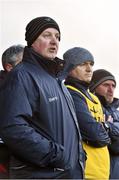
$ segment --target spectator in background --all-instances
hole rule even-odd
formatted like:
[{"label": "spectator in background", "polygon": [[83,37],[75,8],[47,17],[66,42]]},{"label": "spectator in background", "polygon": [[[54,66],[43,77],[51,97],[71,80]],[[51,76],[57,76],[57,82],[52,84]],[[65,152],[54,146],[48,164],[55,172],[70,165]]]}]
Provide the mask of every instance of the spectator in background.
[{"label": "spectator in background", "polygon": [[[111,144],[108,146],[109,148],[111,162],[110,175],[110,179],[119,179],[119,110],[116,109],[119,108],[119,99],[115,98],[114,99],[114,94],[116,86],[116,81],[114,75],[108,71],[104,69],[99,69],[94,71],[92,79],[90,86],[90,90],[98,97],[103,107],[103,109],[105,116],[105,120],[110,128],[109,133],[111,140]],[[110,119],[107,118],[110,116]]]},{"label": "spectator in background", "polygon": [[2,138],[12,153],[10,157],[10,178],[15,179],[79,179],[83,179],[84,175],[84,168],[85,156],[82,145],[82,142],[72,99],[70,95],[59,76],[59,72],[61,72],[63,68],[63,61],[56,57],[59,47],[59,42],[61,38],[60,30],[58,24],[51,17],[38,17],[30,21],[26,27],[25,38],[27,42],[27,46],[25,47],[23,59],[21,64],[12,70],[4,86],[4,90],[0,88],[0,132]]},{"label": "spectator in background", "polygon": [[[2,63],[4,70],[1,70],[0,73],[0,87],[2,84],[5,80],[7,76],[8,72],[10,72],[18,63],[22,61],[23,54],[24,48],[22,45],[15,45],[11,46],[3,52],[2,57]],[[8,175],[9,158],[9,152],[6,146],[3,142],[1,138],[0,139],[0,179],[8,179],[9,176]],[[2,112],[2,109],[1,110]]]},{"label": "spectator in background", "polygon": [[6,78],[7,73],[11,71],[18,63],[22,61],[24,49],[25,48],[21,45],[15,45],[11,46],[4,51],[2,55],[2,65],[4,70],[1,70],[0,73],[0,85],[1,83],[2,79],[4,81],[5,76]]},{"label": "spectator in background", "polygon": [[96,179],[94,180],[103,179],[108,179],[109,177],[110,162],[108,149],[107,146],[110,142],[110,139],[107,131],[104,126],[104,124],[103,113],[101,105],[97,97],[88,91],[89,86],[93,73],[94,58],[92,54],[87,50],[83,48],[79,47],[75,47],[66,51],[63,56],[66,63],[65,66],[64,70],[64,74],[67,73],[67,77],[65,83],[71,94],[73,98],[76,110],[76,112],[81,133],[83,141],[83,146],[87,154],[87,156],[85,174],[86,179]]}]

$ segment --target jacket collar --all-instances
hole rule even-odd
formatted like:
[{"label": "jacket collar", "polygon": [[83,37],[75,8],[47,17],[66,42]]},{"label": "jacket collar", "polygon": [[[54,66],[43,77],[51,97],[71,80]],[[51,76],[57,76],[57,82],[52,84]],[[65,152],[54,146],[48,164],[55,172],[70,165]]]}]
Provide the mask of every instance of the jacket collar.
[{"label": "jacket collar", "polygon": [[81,90],[86,91],[88,90],[89,84],[83,81],[77,79],[70,76],[69,75],[66,79],[66,84],[69,84],[76,87],[77,88]]},{"label": "jacket collar", "polygon": [[30,48],[26,46],[24,50],[24,52],[23,61],[38,65],[42,66],[44,70],[45,69],[49,74],[53,75],[58,76],[58,75],[63,69],[64,65],[64,61],[60,59],[57,56],[54,60],[50,60],[46,58],[45,58],[33,50],[34,49],[30,47]]},{"label": "jacket collar", "polygon": [[117,109],[119,106],[119,99],[118,98],[114,98],[112,103],[108,103],[105,98],[105,97],[100,95],[96,93],[95,95],[98,97],[101,103],[105,108],[108,107],[113,107]]},{"label": "jacket collar", "polygon": [[78,89],[84,94],[92,101],[95,102],[90,95],[88,89],[89,85],[90,84],[83,81],[81,81],[75,78],[68,76],[65,82],[66,85],[70,85]]}]

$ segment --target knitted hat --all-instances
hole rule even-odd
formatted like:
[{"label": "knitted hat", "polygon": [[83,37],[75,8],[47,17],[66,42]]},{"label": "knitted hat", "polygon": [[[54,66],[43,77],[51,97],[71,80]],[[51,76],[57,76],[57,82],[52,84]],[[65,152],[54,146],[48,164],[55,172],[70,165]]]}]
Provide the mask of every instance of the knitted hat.
[{"label": "knitted hat", "polygon": [[75,47],[71,49],[70,49],[64,53],[63,57],[65,61],[66,65],[65,64],[66,69],[69,67],[73,68],[72,69],[76,66],[85,62],[90,61],[94,63],[94,58],[92,54],[87,50],[83,48],[79,47]]},{"label": "knitted hat", "polygon": [[[58,25],[52,18],[43,16],[42,17],[38,17],[30,21],[26,27],[25,39],[27,42],[28,46],[31,46],[32,44],[43,31],[48,28],[54,28],[58,30],[60,34],[60,30]],[[60,41],[60,38],[59,39]]]},{"label": "knitted hat", "polygon": [[93,75],[90,85],[90,91],[94,92],[96,87],[102,83],[107,80],[113,80],[115,83],[116,86],[116,81],[114,76],[108,71],[103,69],[98,69],[99,70],[95,70],[93,73]]}]

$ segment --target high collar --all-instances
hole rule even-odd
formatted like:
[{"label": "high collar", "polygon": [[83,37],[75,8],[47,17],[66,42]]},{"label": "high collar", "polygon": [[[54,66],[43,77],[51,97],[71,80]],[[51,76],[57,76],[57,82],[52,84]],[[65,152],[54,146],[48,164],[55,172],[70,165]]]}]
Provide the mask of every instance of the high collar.
[{"label": "high collar", "polygon": [[66,84],[69,84],[83,90],[86,90],[87,92],[89,85],[89,83],[87,83],[78,79],[74,78],[70,76],[69,75],[66,79]]},{"label": "high collar", "polygon": [[119,106],[119,99],[118,98],[114,98],[112,103],[108,103],[105,98],[105,97],[100,95],[96,93],[95,95],[98,97],[101,103],[105,108],[108,107],[113,107],[117,109]]},{"label": "high collar", "polygon": [[58,76],[58,75],[63,69],[64,65],[64,61],[56,57],[54,60],[50,60],[46,58],[45,58],[33,50],[34,49],[30,47],[30,48],[26,46],[24,50],[24,52],[23,61],[38,65],[41,65],[49,74],[53,75]]},{"label": "high collar", "polygon": [[91,101],[95,102],[92,98],[90,94],[89,93],[88,88],[89,84],[83,81],[81,81],[75,78],[71,77],[67,77],[67,78],[65,82],[66,85],[70,85],[78,89],[79,90],[88,97]]}]

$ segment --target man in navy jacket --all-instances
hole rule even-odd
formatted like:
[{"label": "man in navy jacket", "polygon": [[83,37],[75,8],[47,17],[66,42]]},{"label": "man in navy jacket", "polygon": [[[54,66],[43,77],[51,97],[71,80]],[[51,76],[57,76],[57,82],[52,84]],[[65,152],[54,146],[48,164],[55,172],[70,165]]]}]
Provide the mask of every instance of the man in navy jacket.
[{"label": "man in navy jacket", "polygon": [[109,154],[107,146],[110,142],[110,139],[107,131],[102,124],[106,124],[103,121],[104,117],[102,109],[101,104],[96,96],[95,96],[88,90],[89,86],[93,73],[94,58],[92,54],[87,49],[80,47],[74,47],[69,49],[65,52],[63,56],[66,63],[65,65],[63,74],[67,75],[65,83],[71,94],[73,98],[75,105],[77,117],[83,141],[83,146],[86,152],[87,156],[85,171],[85,175],[86,179],[96,179],[94,180],[103,179],[108,179],[109,175],[110,163]]},{"label": "man in navy jacket", "polygon": [[10,178],[16,179],[20,178],[39,179],[49,179],[58,178],[64,179],[68,178],[73,179],[83,179],[83,171],[84,167],[83,165],[85,157],[82,146],[82,142],[73,104],[71,97],[58,74],[62,71],[63,65],[63,61],[56,57],[59,46],[60,36],[60,30],[58,25],[54,20],[49,17],[37,17],[27,24],[25,37],[28,46],[25,47],[23,59],[23,63],[19,64],[10,74],[6,82],[0,90],[0,133],[2,138],[9,148],[11,152],[10,167]]},{"label": "man in navy jacket", "polygon": [[[114,94],[116,86],[116,80],[113,74],[108,71],[104,69],[98,69],[94,71],[92,79],[90,86],[90,90],[97,95],[103,107],[103,110],[105,115],[105,119],[108,124],[109,128],[109,133],[111,140],[111,144],[107,147],[109,147],[110,157],[111,162],[110,173],[110,179],[119,179],[119,139],[119,109],[118,111],[119,105],[119,99],[114,97]],[[111,117],[108,119],[109,115]]]}]

